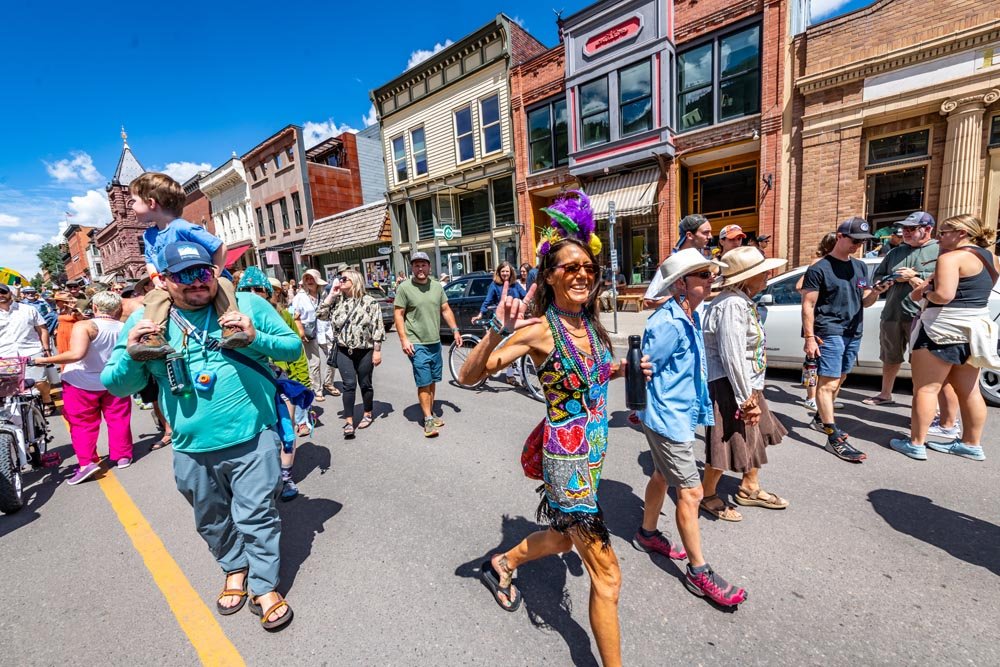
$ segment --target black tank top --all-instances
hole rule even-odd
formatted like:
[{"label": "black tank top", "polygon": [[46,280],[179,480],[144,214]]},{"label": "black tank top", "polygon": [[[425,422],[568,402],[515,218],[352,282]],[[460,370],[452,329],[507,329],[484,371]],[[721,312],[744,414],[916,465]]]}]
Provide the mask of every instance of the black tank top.
[{"label": "black tank top", "polygon": [[[987,306],[990,294],[994,283],[990,273],[984,265],[982,269],[978,274],[965,277],[960,277],[955,296],[951,302],[942,305],[934,304],[928,304],[928,308],[945,306],[949,308],[982,308]],[[992,266],[994,256],[986,249],[979,247],[972,247],[972,250]]]}]

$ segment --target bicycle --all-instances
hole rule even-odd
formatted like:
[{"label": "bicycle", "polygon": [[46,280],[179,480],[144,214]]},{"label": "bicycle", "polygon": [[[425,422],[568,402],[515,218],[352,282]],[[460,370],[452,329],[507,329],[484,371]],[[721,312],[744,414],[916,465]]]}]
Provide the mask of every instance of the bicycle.
[{"label": "bicycle", "polygon": [[[470,351],[481,341],[481,337],[471,334],[463,334],[461,347],[452,342],[449,352],[449,369],[455,383],[459,386],[466,389],[478,389],[485,384],[489,376],[484,377],[478,382],[471,384],[463,384],[459,379],[459,371],[465,362]],[[544,393],[540,382],[538,378],[537,369],[530,355],[526,355],[512,363],[516,377],[520,382],[521,387],[525,388],[530,397],[544,403]],[[498,348],[503,346],[509,337],[502,340]],[[506,371],[502,371],[492,377],[497,378]],[[485,324],[482,324],[484,330],[489,327]]]},{"label": "bicycle", "polygon": [[40,394],[34,388],[35,380],[24,378],[28,357],[0,358],[0,512],[10,514],[22,509],[24,502],[23,474],[28,468],[57,467],[60,463],[59,453],[48,451],[48,445],[54,438],[49,434],[48,423],[42,411]]}]

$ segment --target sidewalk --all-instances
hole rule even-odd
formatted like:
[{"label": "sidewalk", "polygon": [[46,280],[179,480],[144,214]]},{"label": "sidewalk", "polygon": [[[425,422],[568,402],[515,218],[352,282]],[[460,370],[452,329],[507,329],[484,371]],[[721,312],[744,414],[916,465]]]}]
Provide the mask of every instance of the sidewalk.
[{"label": "sidewalk", "polygon": [[609,333],[618,356],[623,356],[628,347],[628,335],[642,335],[644,330],[647,318],[652,314],[653,310],[644,310],[638,313],[630,311],[617,313],[617,333],[614,328],[614,312],[602,312],[600,317],[602,323]]}]

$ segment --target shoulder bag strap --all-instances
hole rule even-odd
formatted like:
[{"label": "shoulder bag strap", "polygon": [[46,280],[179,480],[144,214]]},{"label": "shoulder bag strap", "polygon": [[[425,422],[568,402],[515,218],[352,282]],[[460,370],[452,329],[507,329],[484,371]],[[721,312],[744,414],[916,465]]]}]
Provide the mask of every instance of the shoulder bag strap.
[{"label": "shoulder bag strap", "polygon": [[986,259],[983,254],[977,251],[976,247],[968,246],[963,246],[963,250],[971,253],[979,259],[988,272],[994,285],[1000,276],[993,264]]},{"label": "shoulder bag strap", "polygon": [[198,340],[207,348],[218,352],[228,359],[251,369],[263,376],[275,387],[276,391],[280,389],[272,373],[260,364],[239,353],[221,347],[218,340],[207,335],[207,333],[198,329],[184,318],[171,307],[170,318],[185,334]]}]

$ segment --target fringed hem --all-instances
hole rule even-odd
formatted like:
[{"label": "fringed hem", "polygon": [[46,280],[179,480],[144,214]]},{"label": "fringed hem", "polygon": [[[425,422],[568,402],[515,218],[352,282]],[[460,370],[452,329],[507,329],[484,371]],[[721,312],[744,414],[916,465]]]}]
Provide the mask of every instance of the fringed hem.
[{"label": "fringed hem", "polygon": [[610,548],[610,536],[605,523],[602,509],[598,506],[597,512],[566,512],[551,505],[542,485],[537,490],[542,497],[536,513],[536,520],[540,523],[548,523],[553,530],[562,533],[566,533],[571,529],[575,529],[578,534],[586,540],[601,543],[603,549]]}]

